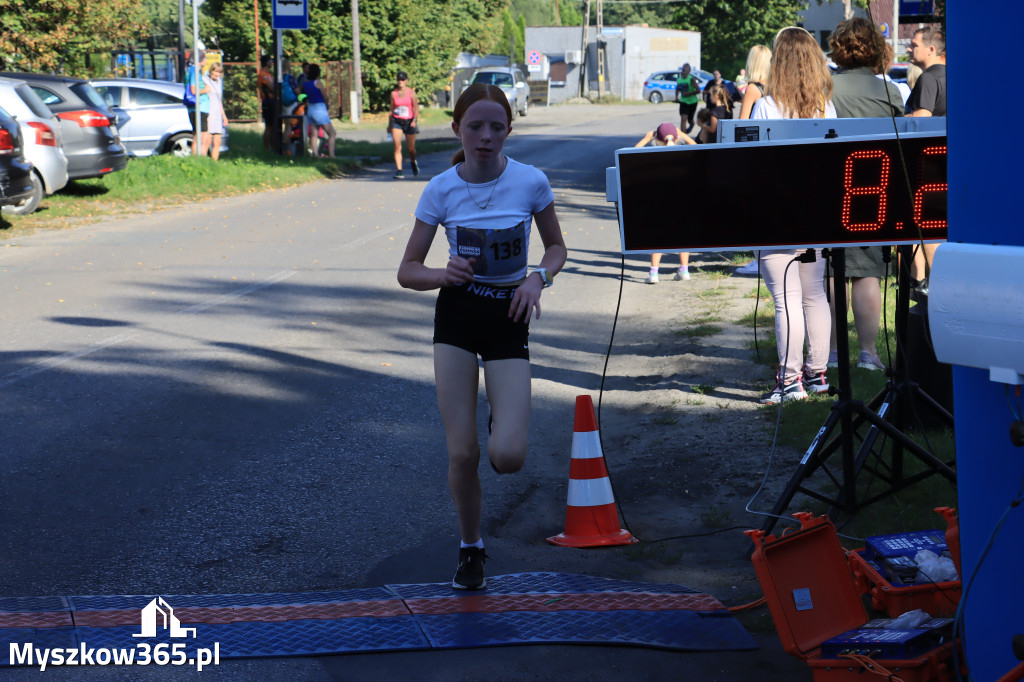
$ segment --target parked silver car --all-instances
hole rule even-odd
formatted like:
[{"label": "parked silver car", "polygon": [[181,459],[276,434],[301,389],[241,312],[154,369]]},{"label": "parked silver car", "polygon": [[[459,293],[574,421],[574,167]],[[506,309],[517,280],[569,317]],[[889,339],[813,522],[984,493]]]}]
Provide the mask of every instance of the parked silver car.
[{"label": "parked silver car", "polygon": [[62,134],[60,121],[28,85],[25,81],[0,77],[0,106],[15,118],[21,128],[24,157],[33,164],[32,194],[21,203],[4,206],[3,212],[26,216],[36,210],[44,196],[52,194],[65,187],[68,181],[68,161],[62,146]]},{"label": "parked silver car", "polygon": [[98,178],[125,168],[128,156],[119,138],[117,125],[123,123],[115,112],[111,111],[87,81],[67,76],[18,72],[1,72],[0,76],[8,77],[25,81],[47,107],[61,120],[63,150],[68,159],[68,172],[71,180]]},{"label": "parked silver car", "polygon": [[484,67],[475,71],[470,81],[472,83],[482,83],[495,85],[501,88],[507,97],[514,117],[518,115],[525,116],[528,110],[530,88],[522,71],[515,67]]},{"label": "parked silver car", "polygon": [[[128,114],[129,120],[119,128],[121,139],[130,155],[139,157],[165,153],[171,153],[177,156],[188,156],[191,152],[193,132],[188,112],[183,103],[184,84],[157,80],[126,78],[122,79],[95,79],[90,82],[105,101],[115,112]],[[221,152],[228,151],[228,134],[226,129],[221,141]]]}]

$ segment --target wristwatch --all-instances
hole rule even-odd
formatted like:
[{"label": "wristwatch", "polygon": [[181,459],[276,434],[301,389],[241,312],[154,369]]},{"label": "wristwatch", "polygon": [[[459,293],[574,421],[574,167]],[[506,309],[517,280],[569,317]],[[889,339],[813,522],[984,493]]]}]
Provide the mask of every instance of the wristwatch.
[{"label": "wristwatch", "polygon": [[543,284],[543,288],[547,288],[552,286],[553,282],[553,276],[550,276],[546,268],[535,268],[531,274],[535,273],[539,275],[541,279]]}]

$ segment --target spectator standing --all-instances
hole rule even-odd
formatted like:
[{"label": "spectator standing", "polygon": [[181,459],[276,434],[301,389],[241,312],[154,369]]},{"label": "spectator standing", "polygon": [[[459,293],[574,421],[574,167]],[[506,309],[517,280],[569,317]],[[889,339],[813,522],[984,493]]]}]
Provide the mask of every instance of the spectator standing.
[{"label": "spectator standing", "polygon": [[[483,570],[486,557],[481,530],[482,489],[478,471],[481,454],[477,426],[479,358],[483,361],[486,393],[491,412],[486,453],[495,472],[507,475],[521,470],[527,456],[531,392],[528,342],[530,318],[541,314],[541,295],[565,263],[566,251],[555,209],[553,192],[544,173],[501,154],[511,128],[512,112],[506,95],[496,85],[470,84],[454,106],[452,128],[463,146],[453,159],[453,167],[429,180],[416,208],[414,226],[398,272],[398,281],[403,287],[422,291],[439,289],[434,317],[433,363],[438,403],[447,440],[449,488],[456,510],[461,538],[458,566],[451,587],[458,590],[478,590],[487,586]],[[424,262],[441,224],[448,241],[449,260],[444,268],[428,267]],[[538,268],[528,269],[529,240],[534,222],[544,246]]]},{"label": "spectator standing", "polygon": [[[209,73],[210,87],[209,96],[210,100],[209,127],[210,156],[215,161],[219,161],[221,142],[224,131],[228,124],[228,120],[223,107],[223,65],[220,61],[211,66]],[[202,152],[206,152],[205,147]]]},{"label": "spectator standing", "polygon": [[[939,28],[929,27],[916,30],[909,47],[909,57],[911,62],[922,69],[922,73],[917,79],[906,105],[907,116],[916,117],[946,116],[946,83],[945,36]],[[915,256],[911,268],[911,277],[915,288],[926,294],[928,290],[927,276],[938,244],[925,244],[922,252],[920,245],[915,250]]]},{"label": "spectator standing", "polygon": [[291,63],[289,59],[282,60],[282,98],[283,112],[286,116],[292,114],[298,103],[297,95],[302,91],[295,76],[291,72]]},{"label": "spectator standing", "polygon": [[691,66],[687,63],[682,66],[680,75],[677,79],[676,91],[679,102],[680,124],[679,129],[687,134],[691,132],[695,119],[695,113],[700,99],[700,88],[695,78],[691,73]]},{"label": "spectator standing", "polygon": [[736,77],[734,82],[737,88],[738,92],[742,94],[745,93],[746,88],[747,84],[746,69],[745,68],[741,68],[739,73]]},{"label": "spectator standing", "polygon": [[[184,85],[191,93],[196,102],[199,112],[199,130],[196,129],[196,107],[187,107],[189,118],[193,131],[192,154],[202,156],[209,145],[208,119],[210,110],[210,100],[209,96],[210,88],[203,75],[206,63],[206,55],[204,49],[196,52],[196,61],[186,69]],[[198,71],[198,80],[195,79]]]},{"label": "spectator standing", "polygon": [[[661,124],[655,129],[647,133],[634,147],[643,147],[653,143],[654,146],[670,146],[682,143],[683,144],[696,145],[695,141],[673,124],[667,122]],[[650,273],[644,283],[648,284],[657,284],[659,280],[659,269],[663,254],[656,253],[651,255]],[[673,279],[677,281],[690,279],[688,268],[689,252],[679,252],[680,265]]]},{"label": "spectator standing", "polygon": [[763,45],[755,45],[749,50],[746,63],[747,86],[744,92],[738,119],[749,119],[755,103],[764,96],[765,88],[769,73],[772,53],[768,47]]},{"label": "spectator standing", "polygon": [[705,87],[705,95],[708,101],[707,106],[698,115],[698,120],[701,130],[698,141],[703,144],[717,143],[718,120],[732,119],[732,100],[723,83],[712,83]]},{"label": "spectator standing", "polygon": [[[759,399],[762,404],[776,404],[782,401],[807,398],[806,389],[819,394],[829,389],[825,373],[828,358],[831,323],[829,307],[824,288],[824,263],[820,249],[762,250],[758,252],[760,268],[775,305],[775,324],[779,366],[775,387]],[[832,78],[818,42],[802,27],[786,27],[778,33],[773,44],[770,71],[766,85],[766,95],[753,106],[752,119],[836,118],[836,111],[831,102]],[[784,168],[766,169],[765,172],[785,172]],[[804,362],[805,337],[809,351]]]},{"label": "spectator standing", "polygon": [[710,106],[709,94],[708,89],[712,84],[725,87],[725,82],[723,79],[719,70],[714,70],[713,73],[714,78],[712,80],[705,84],[703,92],[703,99],[706,106]]},{"label": "spectator standing", "polygon": [[907,115],[916,117],[927,116],[946,116],[946,88],[945,37],[941,30],[934,28],[923,28],[915,32],[909,48],[909,55],[911,62],[921,68],[922,72],[915,84],[907,103]]},{"label": "spectator standing", "polygon": [[[336,133],[331,120],[326,103],[326,89],[320,78],[321,73],[319,65],[311,64],[308,70],[307,79],[304,85],[303,93],[307,95],[308,117],[312,125],[321,127],[327,132],[328,152],[327,156],[335,158]],[[312,151],[314,157],[319,156],[320,134],[312,135]]]},{"label": "spectator standing", "polygon": [[260,102],[261,112],[265,127],[263,135],[264,149],[269,152],[272,148],[274,140],[273,130],[277,120],[275,81],[272,69],[273,58],[267,54],[260,58],[260,68],[257,75],[257,84],[258,98]]},{"label": "spectator standing", "polygon": [[[892,47],[885,41],[871,22],[863,18],[853,18],[839,24],[829,38],[832,59],[840,69],[833,75],[833,102],[839,118],[855,118],[903,116],[902,98],[896,84],[877,78],[888,70],[893,56]],[[884,366],[877,354],[877,340],[881,310],[881,281],[886,273],[885,259],[890,247],[871,246],[844,249],[845,272],[849,286],[848,300],[852,308],[859,347],[858,367],[873,370],[883,370]],[[833,323],[830,346],[829,366],[837,364],[837,333],[841,325],[845,334],[846,311],[835,311],[834,295],[830,301]],[[833,278],[827,274],[828,286],[835,286]]]},{"label": "spectator standing", "polygon": [[418,116],[418,99],[415,90],[408,86],[408,75],[403,71],[398,71],[396,76],[397,86],[390,94],[390,111],[388,129],[391,133],[394,147],[394,160],[396,168],[393,178],[404,178],[401,142],[405,138],[413,175],[418,175],[419,168],[416,156],[415,142],[418,132],[417,124]]}]

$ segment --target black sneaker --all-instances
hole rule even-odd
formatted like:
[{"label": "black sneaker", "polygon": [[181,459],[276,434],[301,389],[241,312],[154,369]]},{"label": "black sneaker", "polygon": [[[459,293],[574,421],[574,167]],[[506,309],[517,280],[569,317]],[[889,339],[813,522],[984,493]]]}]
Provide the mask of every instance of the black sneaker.
[{"label": "black sneaker", "polygon": [[417,162],[414,158],[411,162],[412,171],[414,176],[418,176],[419,172],[419,167]]},{"label": "black sneaker", "polygon": [[400,179],[404,178],[404,172],[400,169],[395,171],[393,178]]},{"label": "black sneaker", "polygon": [[459,549],[459,562],[457,570],[452,582],[452,588],[460,590],[479,590],[486,588],[486,581],[483,571],[483,567],[487,557],[483,548],[467,547]]},{"label": "black sneaker", "polygon": [[761,396],[759,403],[767,405],[778,404],[784,401],[798,400],[806,398],[807,394],[803,388],[800,376],[792,382],[784,385],[780,380],[771,391]]},{"label": "black sneaker", "polygon": [[802,381],[806,391],[816,393],[825,393],[829,391],[829,385],[824,371],[817,374],[811,373],[805,366]]}]

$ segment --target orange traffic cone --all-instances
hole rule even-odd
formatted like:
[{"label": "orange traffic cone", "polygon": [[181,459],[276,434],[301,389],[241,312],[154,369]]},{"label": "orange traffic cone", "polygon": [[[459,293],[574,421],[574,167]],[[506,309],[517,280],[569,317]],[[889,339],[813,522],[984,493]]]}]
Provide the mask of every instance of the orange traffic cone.
[{"label": "orange traffic cone", "polygon": [[628,544],[637,542],[630,532],[620,527],[612,488],[601,447],[592,400],[589,395],[577,396],[571,458],[565,531],[546,540],[555,545],[577,548]]}]

